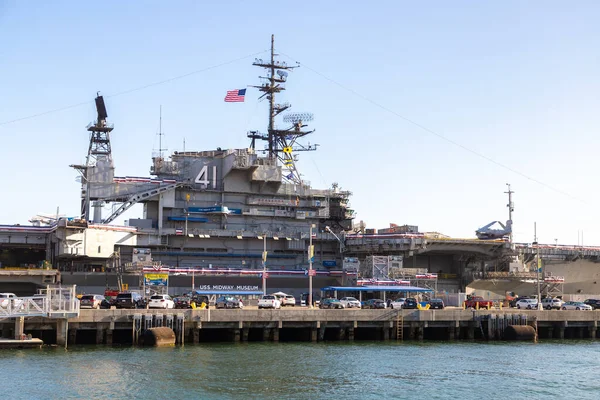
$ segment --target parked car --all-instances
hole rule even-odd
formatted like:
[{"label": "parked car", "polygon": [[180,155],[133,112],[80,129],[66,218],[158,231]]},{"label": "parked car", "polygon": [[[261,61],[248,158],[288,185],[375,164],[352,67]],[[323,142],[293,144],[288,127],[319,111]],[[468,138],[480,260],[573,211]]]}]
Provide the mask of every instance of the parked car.
[{"label": "parked car", "polygon": [[105,298],[101,301],[100,305],[100,309],[111,309],[111,308],[114,304],[114,303],[110,301]]},{"label": "parked car", "polygon": [[[308,297],[309,293],[302,293],[301,295],[300,302],[300,306],[307,306],[308,301]],[[314,299],[313,300],[314,302]]]},{"label": "parked car", "polygon": [[353,297],[343,297],[340,301],[344,306],[346,308],[361,308],[361,302],[355,298]]},{"label": "parked car", "polygon": [[103,300],[105,300],[105,299],[104,295],[94,294],[84,294],[80,299],[80,308],[100,309],[100,306]]},{"label": "parked car", "polygon": [[522,299],[529,299],[532,297],[528,296],[519,296],[521,297],[516,297],[509,301],[509,307],[514,308],[516,308],[516,302]]},{"label": "parked car", "polygon": [[586,304],[591,306],[593,310],[600,309],[600,300],[596,299],[587,299],[583,302]]},{"label": "parked car", "polygon": [[264,295],[259,299],[258,304],[258,309],[268,308],[279,309],[281,308],[281,304],[279,300],[273,295]]},{"label": "parked car", "polygon": [[542,308],[548,310],[554,309],[559,310],[562,308],[563,302],[561,299],[555,298],[548,298],[550,297],[542,299]]},{"label": "parked car", "polygon": [[365,309],[384,309],[387,307],[385,302],[383,300],[379,299],[371,299],[364,302],[363,301],[362,308]]},{"label": "parked car", "polygon": [[397,298],[399,299],[392,300],[389,305],[391,309],[402,309],[402,307],[404,304],[406,300],[406,298]]},{"label": "parked car", "polygon": [[290,306],[294,307],[296,304],[296,300],[294,296],[292,295],[285,295],[280,301],[282,306]]},{"label": "parked car", "polygon": [[236,298],[233,296],[221,296],[216,300],[215,305],[216,308],[226,308],[230,309],[233,308],[238,308],[242,309],[244,307],[243,303],[240,299]]},{"label": "parked car", "polygon": [[428,302],[430,306],[430,309],[444,309],[445,307],[445,305],[442,299],[432,299]]},{"label": "parked car", "polygon": [[520,299],[516,302],[516,308],[519,309],[537,309],[538,307],[538,303],[537,299],[529,299],[531,298],[523,299],[524,298]]},{"label": "parked car", "polygon": [[465,302],[465,308],[473,308],[477,309],[477,308],[481,309],[491,307],[493,306],[493,302],[494,301],[485,299],[481,296],[470,296]]},{"label": "parked car", "polygon": [[11,305],[13,309],[17,309],[21,307],[23,304],[22,300],[17,298],[17,296],[13,293],[0,293],[0,307],[3,308],[8,308],[10,304]]},{"label": "parked car", "polygon": [[416,309],[418,308],[418,304],[415,298],[406,298],[402,306],[400,307],[403,309]]},{"label": "parked car", "polygon": [[328,298],[324,299],[320,302],[319,307],[321,309],[344,309],[345,307],[343,303],[339,300],[335,298]]},{"label": "parked car", "polygon": [[572,301],[568,301],[562,304],[562,310],[592,310],[592,306],[589,305],[582,302]]},{"label": "parked car", "polygon": [[117,309],[121,309],[125,308],[128,309],[141,308],[145,308],[145,304],[144,300],[140,294],[136,292],[120,292],[117,296],[115,305]]},{"label": "parked car", "polygon": [[148,304],[148,308],[152,308],[173,309],[174,307],[174,301],[169,295],[163,294],[160,295],[154,295],[150,297],[150,300]]},{"label": "parked car", "polygon": [[173,299],[174,303],[174,308],[179,309],[187,309],[191,308],[191,297],[185,296],[178,296],[180,297],[176,297]]}]

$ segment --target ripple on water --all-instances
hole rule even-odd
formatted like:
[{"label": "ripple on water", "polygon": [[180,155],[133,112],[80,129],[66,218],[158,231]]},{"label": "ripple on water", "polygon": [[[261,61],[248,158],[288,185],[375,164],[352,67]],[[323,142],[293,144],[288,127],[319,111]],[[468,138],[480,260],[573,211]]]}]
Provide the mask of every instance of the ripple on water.
[{"label": "ripple on water", "polygon": [[331,398],[362,399],[399,398],[444,399],[518,398],[537,399],[558,398],[597,399],[600,387],[595,377],[600,370],[600,344],[585,341],[577,342],[548,341],[536,344],[524,343],[426,343],[420,344],[367,342],[311,344],[307,343],[281,343],[213,344],[157,349],[88,347],[84,346],[69,349],[51,348],[0,352],[0,368],[2,375],[4,397],[14,399],[48,398],[143,399],[186,398],[219,399],[312,399]]}]

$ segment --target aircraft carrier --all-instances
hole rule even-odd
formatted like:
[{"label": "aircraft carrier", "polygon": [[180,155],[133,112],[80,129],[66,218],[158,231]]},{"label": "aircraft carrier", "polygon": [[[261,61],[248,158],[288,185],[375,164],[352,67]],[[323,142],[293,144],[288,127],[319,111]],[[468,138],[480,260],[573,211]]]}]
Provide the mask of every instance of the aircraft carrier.
[{"label": "aircraft carrier", "polygon": [[[547,293],[600,293],[596,285],[600,247],[548,246],[512,243],[512,192],[509,186],[509,221],[497,231],[489,224],[480,229],[474,239],[449,238],[437,233],[421,233],[417,226],[403,225],[376,230],[354,223],[354,213],[349,204],[352,193],[334,183],[327,189],[315,189],[299,173],[302,152],[317,150],[317,145],[305,145],[306,138],[314,132],[306,128],[313,114],[292,112],[290,103],[276,101],[292,71],[299,66],[278,61],[272,37],[269,59],[255,59],[252,65],[264,71],[256,87],[268,107],[266,132],[247,131],[248,148],[174,152],[168,155],[161,149],[153,155],[148,177],[116,175],[110,139],[115,126],[109,123],[107,109],[102,96],[96,98],[97,119],[88,125],[89,144],[85,165],[71,165],[81,176],[81,213],[72,219],[49,215],[32,218],[32,226],[0,225],[0,291],[28,294],[37,286],[48,283],[77,284],[81,292],[102,292],[106,289],[139,288],[145,286],[147,275],[168,275],[169,292],[176,294],[192,288],[260,290],[264,282],[269,289],[299,294],[308,290],[308,275],[313,275],[314,289],[334,285],[379,284],[427,286],[445,294],[476,290],[487,296],[500,296],[517,287],[521,294],[532,292],[538,279],[531,264],[541,265],[541,281]],[[143,204],[142,218],[130,218],[123,227],[113,222],[136,204]],[[107,213],[105,205],[115,205]]]}]

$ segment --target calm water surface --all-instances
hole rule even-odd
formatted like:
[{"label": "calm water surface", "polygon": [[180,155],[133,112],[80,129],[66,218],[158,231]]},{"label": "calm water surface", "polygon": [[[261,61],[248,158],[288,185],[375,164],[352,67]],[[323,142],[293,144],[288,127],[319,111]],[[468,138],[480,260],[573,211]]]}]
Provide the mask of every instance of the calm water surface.
[{"label": "calm water surface", "polygon": [[384,398],[409,399],[600,399],[600,343],[571,341],[532,344],[478,343],[436,343],[414,344],[372,342],[315,344],[293,343],[202,344],[171,348],[118,348],[74,346],[67,350],[57,348],[0,351],[0,379],[3,398],[10,399],[241,399],[323,399],[330,398],[353,399],[375,399]]}]

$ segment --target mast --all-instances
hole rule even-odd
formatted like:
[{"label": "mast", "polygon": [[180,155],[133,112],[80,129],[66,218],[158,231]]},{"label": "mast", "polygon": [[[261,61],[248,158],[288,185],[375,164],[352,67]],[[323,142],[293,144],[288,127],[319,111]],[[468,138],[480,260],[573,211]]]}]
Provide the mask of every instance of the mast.
[{"label": "mast", "polygon": [[268,135],[269,157],[272,158],[275,154],[273,151],[274,146],[273,139],[274,119],[275,117],[274,109],[275,93],[275,64],[274,55],[275,57],[274,48],[274,33],[271,36],[270,68],[269,81],[269,95],[267,96],[269,100],[269,116]]},{"label": "mast", "polygon": [[308,126],[303,123],[313,120],[313,115],[309,113],[294,113],[285,115],[283,121],[292,125],[285,129],[278,129],[275,123],[275,118],[284,111],[292,106],[288,103],[277,103],[275,98],[277,93],[284,91],[289,71],[298,67],[299,65],[292,66],[283,61],[277,61],[274,45],[274,35],[271,35],[271,44],[270,59],[266,61],[262,59],[255,59],[253,65],[263,68],[267,71],[267,76],[258,76],[265,81],[259,86],[253,86],[263,93],[258,100],[265,98],[269,101],[269,110],[268,131],[266,135],[256,131],[250,131],[247,135],[251,139],[251,148],[255,148],[256,139],[268,141],[268,145],[263,151],[268,153],[268,157],[275,166],[279,161],[283,166],[283,177],[287,182],[302,184],[301,176],[296,167],[296,156],[292,153],[302,151],[313,151],[317,149],[318,144],[310,145],[302,145],[296,140],[310,134],[315,131],[303,131],[302,128]]},{"label": "mast", "polygon": [[511,190],[511,185],[507,182],[508,191],[503,193],[508,194],[508,202],[507,206],[509,210],[509,222],[506,224],[510,224],[509,241],[509,242],[512,247],[513,238],[512,222],[512,213],[514,210],[514,204],[512,200],[512,194],[515,192]]}]

